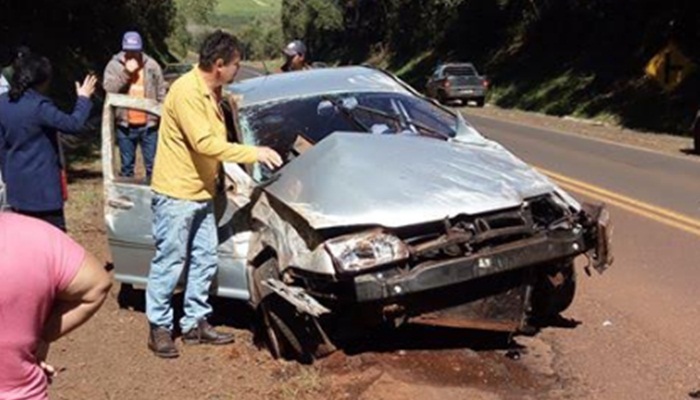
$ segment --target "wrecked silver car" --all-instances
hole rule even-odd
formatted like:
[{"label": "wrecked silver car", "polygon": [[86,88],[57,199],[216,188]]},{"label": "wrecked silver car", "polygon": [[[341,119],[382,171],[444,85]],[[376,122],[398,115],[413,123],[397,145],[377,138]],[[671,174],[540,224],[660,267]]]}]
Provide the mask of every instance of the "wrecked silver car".
[{"label": "wrecked silver car", "polygon": [[[213,289],[214,294],[248,301],[257,312],[261,336],[273,354],[307,361],[332,351],[341,338],[379,326],[413,323],[514,332],[526,329],[560,313],[572,302],[575,290],[574,257],[586,255],[589,266],[601,272],[611,263],[608,213],[602,205],[580,204],[552,182],[495,142],[482,137],[461,115],[430,101],[390,74],[367,67],[347,67],[306,71],[255,78],[229,86],[229,140],[272,147],[285,157],[286,165],[273,172],[260,165],[244,166],[225,164],[220,198],[216,200],[219,231],[219,273]],[[103,140],[107,230],[117,279],[126,284],[144,285],[153,251],[151,232],[150,189],[141,183],[120,181],[113,174],[114,131],[110,123],[114,107],[132,107],[158,114],[157,105],[110,94],[105,105]]]}]

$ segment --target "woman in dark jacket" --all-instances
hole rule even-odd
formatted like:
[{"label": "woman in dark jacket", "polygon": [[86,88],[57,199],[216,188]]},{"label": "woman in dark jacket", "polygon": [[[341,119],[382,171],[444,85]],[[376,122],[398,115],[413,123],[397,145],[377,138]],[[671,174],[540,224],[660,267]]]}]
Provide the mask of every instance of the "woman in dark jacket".
[{"label": "woman in dark jacket", "polygon": [[65,231],[65,220],[63,211],[64,197],[61,175],[62,168],[59,153],[58,131],[65,133],[76,133],[82,130],[92,106],[90,99],[95,89],[96,77],[88,75],[81,84],[76,83],[77,100],[72,114],[67,114],[58,109],[46,95],[52,75],[52,68],[49,60],[36,54],[30,53],[18,58],[13,65],[14,72],[11,80],[9,92],[0,95],[0,166],[6,186],[7,201],[12,209],[16,212],[42,219]]}]

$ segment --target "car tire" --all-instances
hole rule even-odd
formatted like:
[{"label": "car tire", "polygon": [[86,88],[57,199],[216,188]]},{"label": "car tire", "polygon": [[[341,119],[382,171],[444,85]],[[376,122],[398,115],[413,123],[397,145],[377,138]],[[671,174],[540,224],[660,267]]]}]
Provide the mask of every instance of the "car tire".
[{"label": "car tire", "polygon": [[479,107],[484,107],[485,103],[485,97],[480,97],[476,99],[475,98],[476,106]]},{"label": "car tire", "polygon": [[548,268],[538,275],[536,283],[534,286],[532,296],[532,316],[538,320],[548,320],[557,316],[568,308],[572,304],[576,290],[576,270],[575,272],[573,261],[569,261],[562,264],[556,265]]},{"label": "car tire", "polygon": [[314,360],[309,353],[305,351],[303,331],[305,330],[303,322],[291,305],[276,295],[270,295],[264,299],[260,306],[260,311],[263,322],[263,327],[266,337],[266,344],[273,358],[278,359],[287,359],[296,360],[303,363],[309,363]]},{"label": "car tire", "polygon": [[[299,313],[294,306],[275,293],[271,293],[264,297],[260,302],[257,308],[258,318],[258,327],[257,331],[262,337],[260,341],[266,346],[274,359],[281,359],[294,360],[304,364],[311,364],[316,359],[328,355],[337,349],[329,342],[318,321],[313,321],[314,317]],[[273,270],[277,271],[277,259],[269,259],[260,268],[266,267],[268,271]],[[261,283],[256,281],[255,286],[259,293],[261,293]]]}]

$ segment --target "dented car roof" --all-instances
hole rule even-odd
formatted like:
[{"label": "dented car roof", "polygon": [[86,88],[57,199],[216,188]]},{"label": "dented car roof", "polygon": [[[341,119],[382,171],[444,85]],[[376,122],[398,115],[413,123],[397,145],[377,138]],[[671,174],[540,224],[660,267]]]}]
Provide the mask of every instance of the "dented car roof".
[{"label": "dented car roof", "polygon": [[354,92],[397,92],[409,94],[414,94],[387,74],[379,70],[368,67],[358,66],[316,69],[270,75],[244,80],[228,86],[228,90],[243,97],[239,106],[244,107],[260,103],[292,98],[326,94]]}]

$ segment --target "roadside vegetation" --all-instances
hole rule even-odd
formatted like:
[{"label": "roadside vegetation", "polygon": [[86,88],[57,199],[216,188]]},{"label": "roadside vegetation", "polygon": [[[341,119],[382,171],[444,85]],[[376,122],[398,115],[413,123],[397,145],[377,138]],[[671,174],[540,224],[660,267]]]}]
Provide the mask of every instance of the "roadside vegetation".
[{"label": "roadside vegetation", "polygon": [[[8,0],[0,14],[0,64],[7,65],[18,45],[27,45],[51,58],[57,72],[52,94],[60,104],[70,106],[74,84],[88,70],[99,74],[112,54],[118,51],[124,30],[140,30],[146,42],[146,51],[164,64],[190,57],[204,35],[215,28],[229,29],[243,40],[248,60],[266,60],[280,58],[280,48],[293,37],[306,40],[313,60],[332,64],[371,63],[393,71],[420,90],[433,67],[441,61],[472,61],[492,82],[490,102],[503,107],[597,119],[635,129],[685,134],[700,103],[700,48],[696,45],[700,36],[700,9],[688,1],[520,0],[242,0],[76,1],[64,2]],[[672,41],[696,65],[695,72],[672,90],[666,90],[643,73],[648,61]]]},{"label": "roadside vegetation", "polygon": [[700,65],[700,53],[698,49],[700,9],[690,2],[651,0],[638,1],[570,0],[420,0],[352,1],[284,0],[282,6],[282,24],[285,37],[301,37],[307,40],[317,59],[347,63],[371,62],[394,71],[418,89],[422,89],[431,70],[439,61],[473,61],[493,84],[490,101],[502,107],[598,119],[635,129],[686,134],[700,102],[699,79],[697,71],[672,90],[667,91],[644,74],[645,64],[671,41],[675,42],[687,57]]}]

